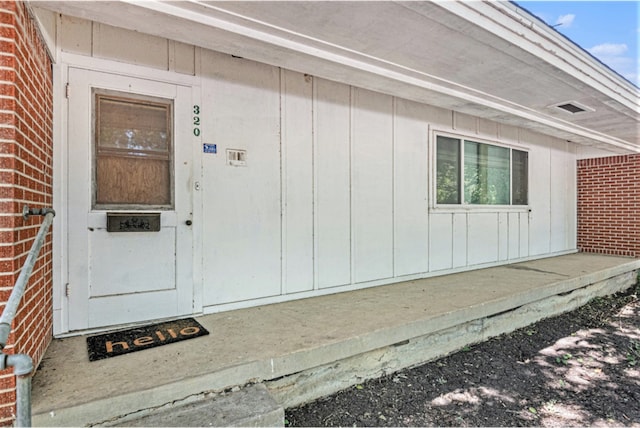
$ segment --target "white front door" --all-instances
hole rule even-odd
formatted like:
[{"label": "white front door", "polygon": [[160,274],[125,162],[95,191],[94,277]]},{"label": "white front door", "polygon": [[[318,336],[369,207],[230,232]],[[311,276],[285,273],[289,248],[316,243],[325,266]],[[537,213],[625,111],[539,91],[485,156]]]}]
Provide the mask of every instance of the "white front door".
[{"label": "white front door", "polygon": [[68,223],[68,318],[70,331],[74,331],[191,314],[193,309],[192,167],[192,148],[195,143],[191,129],[192,91],[189,87],[70,67],[68,94],[68,193],[67,197]]}]

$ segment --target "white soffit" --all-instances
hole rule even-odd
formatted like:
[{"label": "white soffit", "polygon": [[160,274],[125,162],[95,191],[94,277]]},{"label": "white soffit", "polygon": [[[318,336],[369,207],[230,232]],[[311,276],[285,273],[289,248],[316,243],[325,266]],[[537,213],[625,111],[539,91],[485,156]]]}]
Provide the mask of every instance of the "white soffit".
[{"label": "white soffit", "polygon": [[[431,2],[339,2],[323,1],[248,2],[123,0],[107,2],[30,1],[33,5],[65,14],[167,38],[330,79],[546,133],[553,136],[619,153],[640,152],[640,93],[638,89],[536,18],[509,2],[453,1]],[[589,108],[588,113],[573,116],[553,107],[567,99]]]}]

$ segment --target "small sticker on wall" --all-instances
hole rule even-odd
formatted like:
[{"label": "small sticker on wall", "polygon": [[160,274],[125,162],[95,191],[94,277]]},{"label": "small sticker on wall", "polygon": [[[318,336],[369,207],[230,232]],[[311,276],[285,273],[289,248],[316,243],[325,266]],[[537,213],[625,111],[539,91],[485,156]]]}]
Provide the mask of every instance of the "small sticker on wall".
[{"label": "small sticker on wall", "polygon": [[205,144],[207,143],[203,144],[203,153],[209,153],[216,154],[217,152],[217,145],[215,144]]}]

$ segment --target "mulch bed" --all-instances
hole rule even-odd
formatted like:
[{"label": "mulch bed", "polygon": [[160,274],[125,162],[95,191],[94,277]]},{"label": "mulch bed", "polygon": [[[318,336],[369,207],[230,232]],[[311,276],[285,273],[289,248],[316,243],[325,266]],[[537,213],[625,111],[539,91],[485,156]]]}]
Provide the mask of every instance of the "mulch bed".
[{"label": "mulch bed", "polygon": [[527,327],[466,348],[445,358],[369,381],[306,405],[286,410],[286,426],[636,426],[640,426],[640,284],[625,292],[603,298],[597,298],[577,310],[539,322]]}]

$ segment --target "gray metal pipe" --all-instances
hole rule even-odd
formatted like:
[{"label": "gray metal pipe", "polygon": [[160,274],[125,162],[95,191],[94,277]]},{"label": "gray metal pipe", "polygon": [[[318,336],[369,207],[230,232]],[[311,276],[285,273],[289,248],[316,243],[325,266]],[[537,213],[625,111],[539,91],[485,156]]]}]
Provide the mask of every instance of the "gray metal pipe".
[{"label": "gray metal pipe", "polygon": [[32,427],[31,418],[31,385],[32,381],[31,374],[27,375],[21,376],[16,376],[16,417],[15,426],[20,427]]},{"label": "gray metal pipe", "polygon": [[40,250],[43,244],[49,228],[52,223],[56,212],[47,209],[44,220],[30,250],[14,287],[0,318],[0,350],[6,346],[11,329],[11,325],[16,313],[36,261]]},{"label": "gray metal pipe", "polygon": [[[31,215],[44,215],[44,220],[28,254],[11,294],[0,317],[0,350],[5,349],[11,330],[11,325],[16,314],[40,251],[56,212],[51,208],[29,209],[26,205],[23,214],[25,220]],[[0,371],[13,366],[16,379],[16,427],[31,427],[31,375],[34,368],[32,358],[25,354],[8,355],[3,353],[0,357]]]},{"label": "gray metal pipe", "polygon": [[14,368],[14,373],[16,376],[16,427],[31,427],[31,392],[32,374],[34,367],[32,358],[25,354],[16,354],[14,355],[8,355],[6,359],[6,365]]},{"label": "gray metal pipe", "polygon": [[14,367],[14,373],[16,376],[16,426],[21,427],[27,427],[31,426],[31,375],[34,368],[32,358],[25,354],[16,354],[14,355],[0,354],[0,371],[10,367]]},{"label": "gray metal pipe", "polygon": [[1,365],[2,369],[9,367],[14,367],[14,374],[17,376],[23,376],[30,375],[34,369],[33,362],[30,356],[26,354],[16,354],[10,355],[6,354],[2,354],[2,363]]}]

